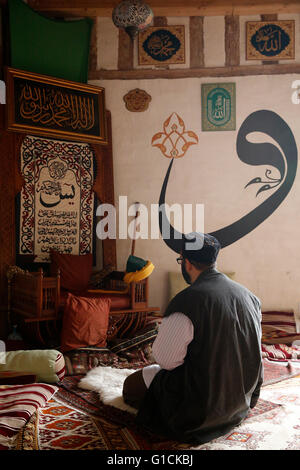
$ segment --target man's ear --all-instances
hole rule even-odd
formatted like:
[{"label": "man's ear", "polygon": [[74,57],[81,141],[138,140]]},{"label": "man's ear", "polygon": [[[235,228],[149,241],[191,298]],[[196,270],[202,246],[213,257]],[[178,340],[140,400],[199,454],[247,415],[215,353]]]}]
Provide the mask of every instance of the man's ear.
[{"label": "man's ear", "polygon": [[185,257],[186,269],[189,270],[193,267],[191,266],[193,266],[191,262],[186,258]]}]

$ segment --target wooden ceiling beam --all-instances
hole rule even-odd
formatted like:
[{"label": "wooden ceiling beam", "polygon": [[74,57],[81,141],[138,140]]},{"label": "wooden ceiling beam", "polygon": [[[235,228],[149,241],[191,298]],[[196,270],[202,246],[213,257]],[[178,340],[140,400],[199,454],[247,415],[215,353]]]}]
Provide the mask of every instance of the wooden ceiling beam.
[{"label": "wooden ceiling beam", "polygon": [[[145,0],[153,10],[155,16],[211,16],[242,15],[296,13],[300,13],[300,0],[204,0]],[[28,5],[35,10],[51,16],[57,16],[94,17],[98,16],[103,17],[111,17],[113,9],[121,0],[28,0]]]}]

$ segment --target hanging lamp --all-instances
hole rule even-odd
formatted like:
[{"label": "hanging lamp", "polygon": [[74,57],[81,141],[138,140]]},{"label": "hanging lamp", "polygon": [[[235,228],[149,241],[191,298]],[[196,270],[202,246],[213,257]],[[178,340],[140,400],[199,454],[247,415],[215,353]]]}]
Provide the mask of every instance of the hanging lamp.
[{"label": "hanging lamp", "polygon": [[132,40],[136,37],[139,32],[145,30],[150,24],[153,18],[153,13],[151,9],[148,5],[144,3],[140,0],[122,0],[114,9],[112,15],[112,20],[116,27],[121,28],[125,30]]}]

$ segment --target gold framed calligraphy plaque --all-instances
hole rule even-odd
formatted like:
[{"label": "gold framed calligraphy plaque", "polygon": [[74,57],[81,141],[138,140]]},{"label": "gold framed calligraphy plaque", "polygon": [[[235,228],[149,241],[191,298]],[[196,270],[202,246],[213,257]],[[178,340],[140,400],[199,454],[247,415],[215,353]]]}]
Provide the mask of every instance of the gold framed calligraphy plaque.
[{"label": "gold framed calligraphy plaque", "polygon": [[278,60],[295,59],[295,20],[281,20],[279,21],[251,21],[246,23],[246,60],[256,60],[271,61]]},{"label": "gold framed calligraphy plaque", "polygon": [[150,65],[163,66],[169,64],[185,64],[185,25],[160,26],[158,27],[152,26],[139,33],[138,42],[138,59],[139,65]]},{"label": "gold framed calligraphy plaque", "polygon": [[8,130],[46,136],[92,143],[107,144],[107,130],[105,108],[105,92],[104,88],[88,85],[6,67],[7,104],[6,109],[6,125]]}]

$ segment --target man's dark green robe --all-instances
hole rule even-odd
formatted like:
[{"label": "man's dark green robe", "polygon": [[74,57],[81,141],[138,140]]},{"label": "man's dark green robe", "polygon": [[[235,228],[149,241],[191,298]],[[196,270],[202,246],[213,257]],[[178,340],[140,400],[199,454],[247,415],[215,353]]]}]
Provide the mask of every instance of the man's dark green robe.
[{"label": "man's dark green robe", "polygon": [[261,316],[260,301],[248,289],[233,281],[213,267],[201,273],[193,284],[175,296],[167,308],[165,316],[178,312],[184,313],[192,321],[194,328],[194,337],[190,344],[183,364],[172,370],[160,370],[153,379],[137,416],[137,421],[156,432],[189,443],[201,444],[226,433],[241,422],[247,416],[250,407],[256,406],[262,380],[261,339]]}]

